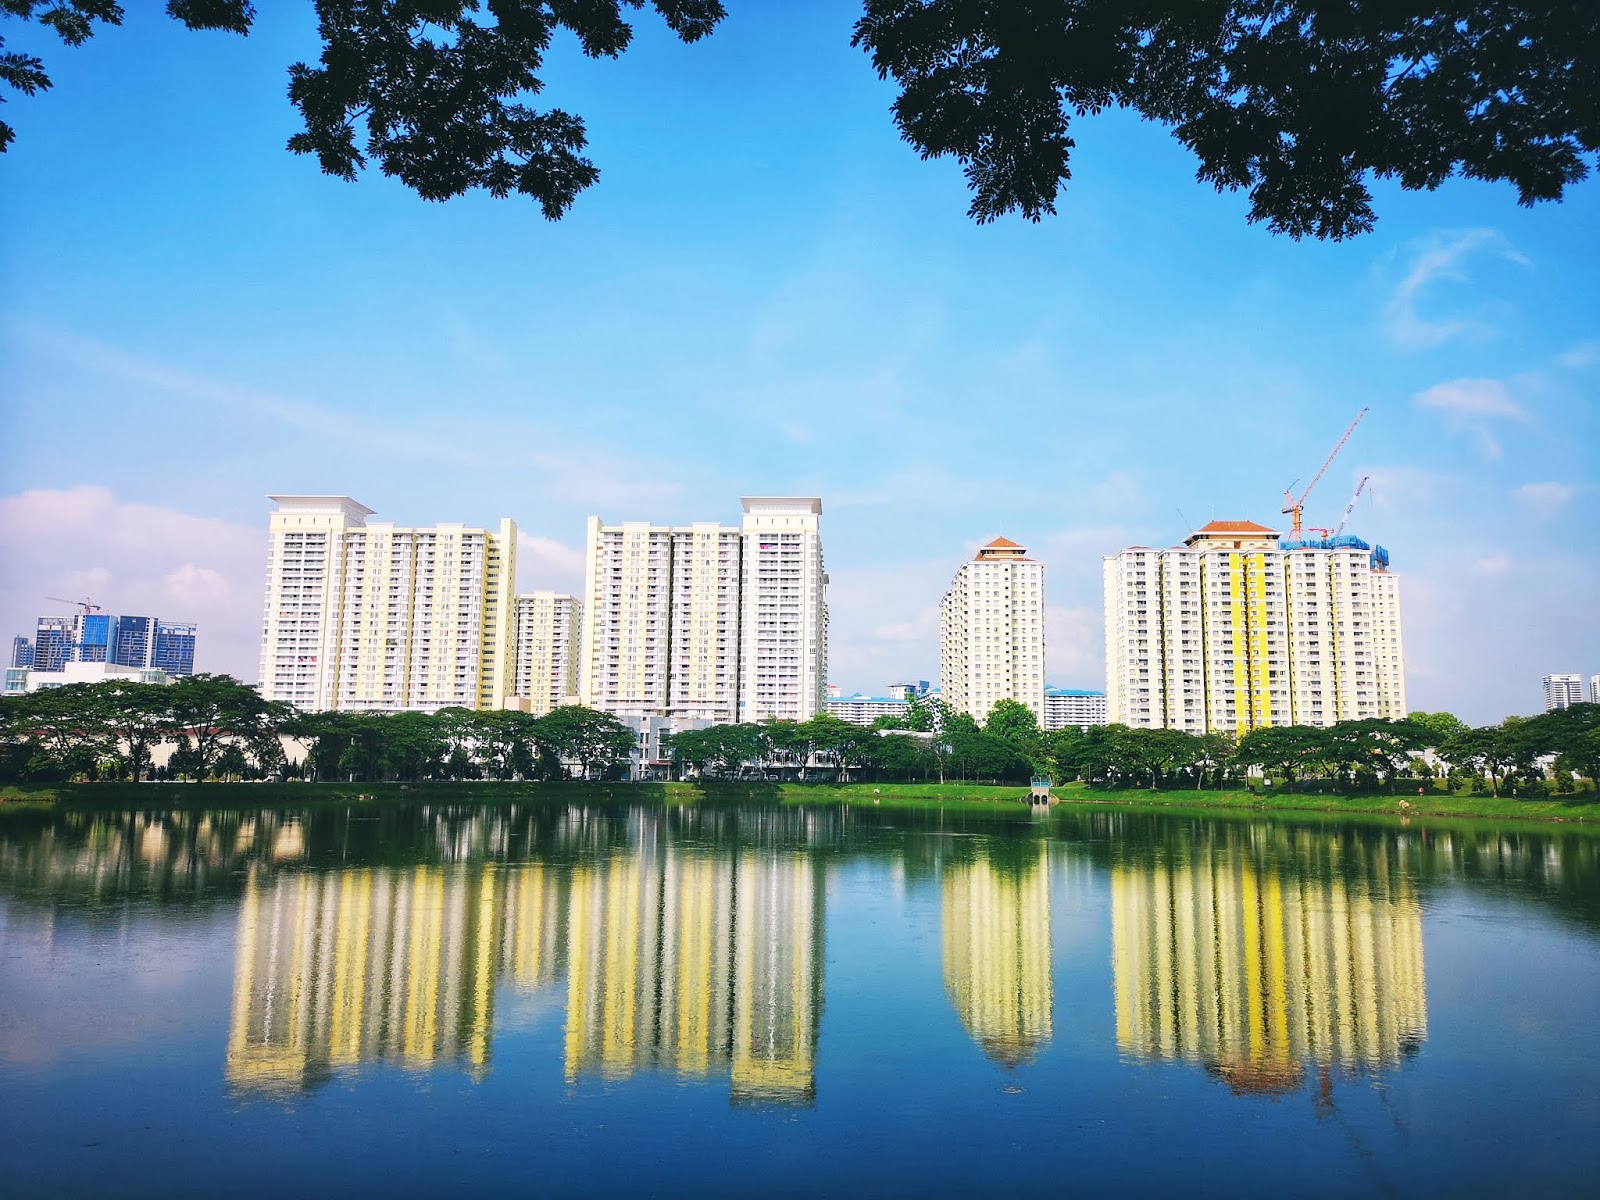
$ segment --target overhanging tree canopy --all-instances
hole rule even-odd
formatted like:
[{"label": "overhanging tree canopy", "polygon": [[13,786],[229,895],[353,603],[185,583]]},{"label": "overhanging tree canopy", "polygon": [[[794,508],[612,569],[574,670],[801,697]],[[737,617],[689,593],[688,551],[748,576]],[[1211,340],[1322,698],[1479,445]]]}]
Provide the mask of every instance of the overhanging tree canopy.
[{"label": "overhanging tree canopy", "polygon": [[[1406,189],[1433,189],[1452,175],[1511,183],[1523,205],[1555,199],[1588,174],[1600,144],[1600,5],[1591,0],[1344,0],[866,0],[853,39],[901,89],[892,114],[904,137],[926,157],[952,156],[963,164],[972,192],[970,215],[981,223],[1015,211],[1034,221],[1053,212],[1069,171],[1071,118],[1123,106],[1167,127],[1199,157],[1198,178],[1222,190],[1248,190],[1251,219],[1294,237],[1345,238],[1373,227],[1371,179],[1393,179]],[[554,220],[597,178],[581,118],[558,108],[539,111],[521,102],[542,90],[538,74],[555,33],[568,29],[589,57],[617,57],[633,37],[623,8],[644,9],[646,0],[315,0],[323,49],[319,64],[290,66],[289,95],[306,122],[288,148],[316,156],[324,172],[352,180],[369,159],[429,200],[477,189],[529,196]],[[92,34],[95,22],[120,23],[123,10],[111,0],[0,0],[0,13],[39,20],[75,46]],[[256,14],[249,0],[169,0],[166,11],[191,28],[247,32]],[[719,0],[647,0],[671,30],[688,43],[704,38],[726,14]],[[38,57],[0,52],[0,82],[30,95],[51,85]],[[0,151],[13,137],[0,122]]]}]

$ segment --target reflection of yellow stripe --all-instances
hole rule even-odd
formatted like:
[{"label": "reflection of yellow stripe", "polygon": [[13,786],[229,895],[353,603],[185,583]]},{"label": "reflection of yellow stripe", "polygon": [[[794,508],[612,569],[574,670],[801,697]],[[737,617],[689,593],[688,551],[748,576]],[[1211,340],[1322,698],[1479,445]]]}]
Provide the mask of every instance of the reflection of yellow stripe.
[{"label": "reflection of yellow stripe", "polygon": [[469,1049],[469,1059],[476,1066],[483,1067],[488,1062],[492,1017],[494,965],[493,949],[496,930],[496,881],[494,864],[488,863],[482,868],[476,930],[476,949]]},{"label": "reflection of yellow stripe", "polygon": [[1243,954],[1248,1056],[1253,1062],[1261,1057],[1264,1049],[1265,1035],[1263,1019],[1261,900],[1254,872],[1250,865],[1244,864],[1241,883],[1241,905],[1243,912]]},{"label": "reflection of yellow stripe", "polygon": [[587,868],[579,867],[572,871],[569,911],[568,969],[569,976],[565,1050],[566,1076],[569,1082],[575,1081],[581,1069],[584,1046],[589,1036],[589,1022],[588,997],[592,986],[591,935],[595,885]]}]

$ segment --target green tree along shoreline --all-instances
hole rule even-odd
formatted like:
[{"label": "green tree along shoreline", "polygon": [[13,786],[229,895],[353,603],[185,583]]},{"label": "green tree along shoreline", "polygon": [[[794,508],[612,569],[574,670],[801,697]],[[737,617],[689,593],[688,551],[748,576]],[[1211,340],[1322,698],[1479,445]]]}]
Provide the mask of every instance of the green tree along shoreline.
[{"label": "green tree along shoreline", "polygon": [[[936,704],[913,702],[903,720],[862,728],[825,713],[807,721],[728,724],[684,731],[663,739],[664,762],[646,767],[675,780],[807,785],[863,783],[1020,785],[1039,775],[1104,793],[1128,791],[1340,797],[1435,795],[1532,800],[1593,797],[1600,768],[1600,706],[1588,704],[1473,729],[1445,713],[1417,713],[1402,721],[1350,720],[1327,727],[1260,727],[1241,737],[1111,725],[1044,732],[1026,706],[1003,700],[982,723]],[[76,685],[0,699],[0,784],[278,781],[377,783],[551,782],[569,779],[620,779],[639,747],[636,733],[612,715],[570,705],[538,717],[516,711],[447,709],[433,713],[299,712],[228,676],[201,674],[165,686],[124,681]]]},{"label": "green tree along shoreline", "polygon": [[[83,783],[0,785],[0,821],[78,812],[287,811],[299,812],[416,806],[472,809],[557,804],[597,807],[712,805],[848,806],[883,812],[965,813],[1028,820],[1027,789],[1012,785],[960,783],[807,784],[744,782],[627,782],[574,780],[561,782],[324,783]],[[1592,793],[1544,800],[1522,800],[1431,791],[1424,796],[1344,796],[1281,792],[1112,789],[1073,783],[1056,788],[1054,813],[1094,810],[1160,810],[1171,814],[1392,822],[1402,817],[1430,822],[1491,819],[1506,825],[1564,823],[1600,833],[1600,805]]]}]

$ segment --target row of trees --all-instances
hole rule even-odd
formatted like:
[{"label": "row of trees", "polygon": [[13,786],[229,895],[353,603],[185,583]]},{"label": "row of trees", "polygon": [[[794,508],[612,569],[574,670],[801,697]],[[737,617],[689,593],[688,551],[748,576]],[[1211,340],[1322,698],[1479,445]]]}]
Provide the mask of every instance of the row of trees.
[{"label": "row of trees", "polygon": [[[1576,779],[1600,777],[1600,706],[1589,704],[1472,729],[1447,713],[1417,713],[1402,721],[1350,720],[1325,728],[1298,726],[1258,728],[1241,737],[1111,725],[1043,732],[1026,706],[1002,700],[983,723],[928,702],[914,702],[905,717],[866,728],[824,714],[803,722],[716,725],[663,739],[676,776],[730,779],[868,779],[1021,782],[1036,774],[1111,786],[1219,787],[1261,774],[1286,786],[1353,791],[1394,790],[1400,779],[1444,775],[1458,786],[1527,795],[1574,790]],[[165,686],[125,681],[77,685],[0,699],[0,780],[305,778],[315,780],[529,780],[612,775],[636,747],[637,735],[614,716],[579,707],[563,707],[544,715],[454,708],[432,713],[298,712],[227,676],[201,674]],[[292,739],[305,753],[289,761],[283,739]],[[164,745],[171,751],[157,767],[155,750]]]},{"label": "row of trees", "polygon": [[[445,709],[435,713],[299,712],[290,705],[264,700],[256,689],[225,675],[199,674],[163,685],[124,681],[73,685],[0,699],[0,780],[53,782],[74,779],[284,779],[296,776],[314,780],[554,779],[566,776],[571,763],[586,776],[604,775],[628,760],[636,735],[615,717],[583,708],[561,708],[539,718],[522,712]],[[291,763],[284,750],[284,738],[294,739],[306,752]],[[157,747],[171,748],[163,763],[156,765]]]},{"label": "row of trees", "polygon": [[1577,779],[1600,775],[1600,706],[1581,705],[1531,718],[1509,718],[1500,725],[1470,728],[1449,713],[1417,713],[1404,720],[1351,720],[1323,728],[1303,726],[1259,728],[1241,737],[1111,725],[1044,732],[1025,705],[1002,700],[982,724],[967,715],[914,704],[905,720],[880,719],[871,729],[854,726],[827,715],[800,723],[722,725],[679,734],[668,741],[679,771],[717,778],[805,777],[822,767],[838,778],[1020,782],[1036,774],[1111,786],[1219,787],[1261,774],[1286,786],[1341,791],[1395,790],[1401,778],[1431,778],[1440,772],[1459,786],[1498,794],[1510,785],[1519,794],[1574,791]]}]

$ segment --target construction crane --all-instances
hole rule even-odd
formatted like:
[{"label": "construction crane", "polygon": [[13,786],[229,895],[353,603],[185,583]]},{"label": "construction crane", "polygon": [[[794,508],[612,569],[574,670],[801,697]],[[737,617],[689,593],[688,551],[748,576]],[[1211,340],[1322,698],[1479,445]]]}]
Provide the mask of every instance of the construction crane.
[{"label": "construction crane", "polygon": [[1352,513],[1359,498],[1370,479],[1370,476],[1363,476],[1356,488],[1337,526],[1333,532],[1333,536],[1339,536],[1342,532]]},{"label": "construction crane", "polygon": [[1284,494],[1284,506],[1281,511],[1285,514],[1292,514],[1292,539],[1300,540],[1302,532],[1302,515],[1305,501],[1363,418],[1369,410],[1363,407],[1331,451],[1324,462],[1297,500],[1288,489]]},{"label": "construction crane", "polygon": [[92,603],[91,599],[75,600],[51,596],[45,598],[58,603],[79,606],[82,611],[82,615],[88,615],[102,610],[102,606]]}]

